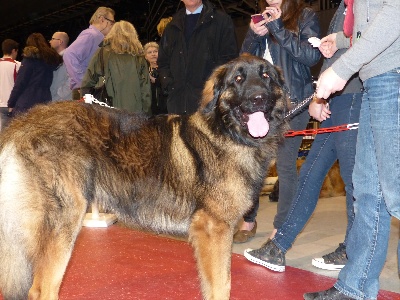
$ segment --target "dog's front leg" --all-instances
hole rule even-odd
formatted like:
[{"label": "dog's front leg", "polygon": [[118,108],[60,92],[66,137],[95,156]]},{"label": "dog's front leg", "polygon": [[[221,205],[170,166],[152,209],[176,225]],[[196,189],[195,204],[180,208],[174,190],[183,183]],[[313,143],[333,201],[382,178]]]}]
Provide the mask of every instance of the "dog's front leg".
[{"label": "dog's front leg", "polygon": [[193,247],[197,264],[200,279],[203,298],[207,300],[226,300],[230,298],[231,278],[230,268],[231,266],[231,254],[233,230],[228,224],[212,216],[204,210],[199,210],[193,216],[189,233],[189,240]]}]

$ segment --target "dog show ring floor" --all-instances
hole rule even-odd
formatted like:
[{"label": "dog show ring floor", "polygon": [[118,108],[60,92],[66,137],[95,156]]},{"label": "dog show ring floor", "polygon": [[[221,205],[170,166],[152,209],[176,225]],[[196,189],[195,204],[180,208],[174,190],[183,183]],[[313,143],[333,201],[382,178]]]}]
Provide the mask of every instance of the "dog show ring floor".
[{"label": "dog show ring floor", "polygon": [[[60,300],[147,300],[168,299],[172,300],[201,299],[199,284],[192,248],[184,241],[137,231],[116,224],[106,228],[91,228],[83,227],[79,235],[60,290]],[[302,299],[303,293],[329,288],[335,281],[338,272],[333,272],[331,277],[319,274],[317,269],[313,272],[293,267],[291,263],[296,261],[295,254],[291,257],[287,255],[287,264],[286,271],[282,273],[273,272],[247,261],[241,254],[233,253],[232,258],[232,280],[231,299],[240,300],[260,299],[283,300]],[[272,223],[272,219],[266,219],[261,222],[261,217],[268,213],[273,215],[276,208],[276,203],[270,203],[266,199],[262,199],[258,218],[259,222],[259,232],[251,243],[232,246],[234,252],[242,253],[240,247],[258,247],[269,229],[267,225]],[[378,300],[393,300],[400,299],[400,293],[382,290],[379,295]],[[300,235],[298,239],[301,248],[305,238]],[[325,241],[328,248],[335,245]],[[305,234],[314,228],[305,228]],[[399,278],[393,278],[399,285]],[[317,209],[316,214],[323,213]],[[297,247],[295,242],[293,250]],[[311,265],[311,261],[305,262]]]}]

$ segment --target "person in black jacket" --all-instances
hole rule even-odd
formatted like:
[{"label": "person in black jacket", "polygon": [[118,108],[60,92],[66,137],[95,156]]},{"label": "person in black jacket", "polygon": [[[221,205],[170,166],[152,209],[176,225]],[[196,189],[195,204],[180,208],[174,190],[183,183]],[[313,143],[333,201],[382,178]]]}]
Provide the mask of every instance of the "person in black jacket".
[{"label": "person in black jacket", "polygon": [[162,86],[168,94],[167,107],[168,113],[181,114],[189,114],[194,112],[198,109],[204,84],[214,68],[225,63],[238,56],[238,51],[233,23],[229,15],[218,10],[207,0],[183,0],[185,7],[179,10],[165,29],[161,38],[158,59],[158,69]]},{"label": "person in black jacket", "polygon": [[[263,12],[263,19],[256,23],[252,20],[240,52],[260,56],[282,69],[285,81],[286,90],[289,94],[292,106],[295,106],[304,99],[312,95],[314,90],[310,68],[318,62],[321,56],[319,49],[312,46],[307,40],[312,37],[320,37],[320,27],[317,15],[309,8],[305,4],[303,0],[266,0],[267,6]],[[279,180],[279,198],[276,215],[273,223],[275,229],[269,238],[274,238],[277,228],[281,227],[284,222],[297,189],[298,180],[296,162],[298,155],[298,151],[302,141],[302,136],[288,138],[279,146],[276,164]],[[256,224],[255,220],[259,204],[258,194],[254,200],[254,208],[246,214],[239,230],[234,236],[234,242],[239,243],[247,242],[256,233]],[[291,130],[301,130],[305,129],[309,120],[308,112],[304,111],[293,118],[290,122]]]},{"label": "person in black jacket", "polygon": [[152,115],[167,114],[166,99],[165,95],[161,87],[159,76],[157,61],[158,57],[159,45],[155,42],[149,42],[144,45],[144,49],[145,59],[147,60],[149,67],[149,73],[151,88],[152,97],[151,104]]}]

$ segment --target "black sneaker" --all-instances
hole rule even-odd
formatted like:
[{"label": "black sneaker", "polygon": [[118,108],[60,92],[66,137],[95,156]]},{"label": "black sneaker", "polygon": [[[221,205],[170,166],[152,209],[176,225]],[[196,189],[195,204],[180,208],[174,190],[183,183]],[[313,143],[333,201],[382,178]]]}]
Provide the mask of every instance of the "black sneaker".
[{"label": "black sneaker", "polygon": [[331,288],[323,291],[310,293],[305,293],[303,296],[304,300],[353,300],[354,298],[349,297],[345,295],[340,292],[334,287]]},{"label": "black sneaker", "polygon": [[273,242],[272,240],[268,239],[268,241],[258,249],[252,250],[254,249],[247,249],[244,251],[244,255],[248,260],[252,262],[263,266],[271,270],[278,272],[285,272],[285,253],[280,250]]},{"label": "black sneaker", "polygon": [[322,256],[322,258],[316,258],[312,259],[312,265],[319,268],[327,270],[339,270],[343,268],[347,261],[346,248],[346,246],[342,243],[340,243],[338,248],[333,252],[326,255]]}]

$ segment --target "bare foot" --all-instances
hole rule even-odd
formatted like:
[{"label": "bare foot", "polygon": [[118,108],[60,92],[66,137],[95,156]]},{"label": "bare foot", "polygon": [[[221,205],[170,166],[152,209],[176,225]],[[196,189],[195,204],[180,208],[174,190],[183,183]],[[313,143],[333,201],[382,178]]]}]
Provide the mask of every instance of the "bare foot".
[{"label": "bare foot", "polygon": [[276,233],[277,233],[277,229],[274,229],[271,234],[269,238],[272,239],[274,238]]}]

